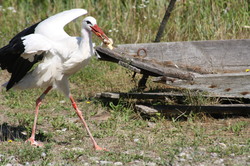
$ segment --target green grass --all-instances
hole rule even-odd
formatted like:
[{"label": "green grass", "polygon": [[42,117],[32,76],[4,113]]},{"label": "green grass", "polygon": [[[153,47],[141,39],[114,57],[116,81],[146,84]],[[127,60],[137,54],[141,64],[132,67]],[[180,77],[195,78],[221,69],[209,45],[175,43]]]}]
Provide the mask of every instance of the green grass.
[{"label": "green grass", "polygon": [[[61,93],[53,91],[46,96],[39,113],[37,139],[44,142],[45,147],[39,148],[28,146],[23,142],[30,135],[36,98],[41,94],[43,90],[7,91],[1,89],[0,100],[0,165],[5,165],[13,162],[23,164],[29,163],[35,165],[83,165],[85,162],[95,166],[99,161],[121,162],[125,165],[135,165],[139,163],[143,165],[152,162],[158,165],[175,165],[202,164],[207,165],[212,164],[218,159],[223,158],[226,165],[247,165],[250,146],[249,134],[250,122],[249,118],[236,118],[214,119],[208,116],[193,113],[182,118],[166,118],[159,114],[154,117],[146,118],[134,111],[134,100],[104,103],[93,98],[96,93],[105,91],[120,92],[133,91],[136,85],[132,80],[132,72],[112,63],[99,61],[93,58],[88,66],[70,78],[71,86],[71,91],[86,119],[94,136],[100,145],[110,150],[109,152],[97,152],[93,150],[88,135],[77,117],[69,101]],[[154,1],[124,0],[120,1],[88,0],[83,1],[77,0],[70,1],[64,0],[27,0],[0,0],[1,9],[0,14],[0,46],[5,46],[13,36],[24,28],[61,11],[73,8],[84,8],[88,10],[89,14],[97,18],[98,23],[109,37],[114,39],[115,44],[150,42],[154,40],[169,1],[160,0]],[[239,39],[250,39],[249,21],[249,2],[245,0],[220,0],[216,1],[208,0],[177,1],[161,42],[172,41],[204,40]],[[189,90],[186,94],[185,104],[202,105],[218,103],[215,99],[204,98],[201,93],[195,93],[195,98]],[[82,17],[66,27],[66,31],[73,35],[79,35]],[[149,79],[148,90],[164,90],[165,86],[152,83]],[[0,71],[1,80],[8,80],[6,71]],[[108,119],[102,120],[97,118],[103,113],[107,113]],[[94,40],[98,46],[101,42],[94,36]],[[148,101],[155,105],[163,101]],[[16,12],[9,10],[10,5],[15,8]],[[137,81],[140,76],[136,76]]]},{"label": "green grass", "polygon": [[[13,13],[9,11],[3,12],[0,21],[5,23],[1,28],[2,34],[1,32],[2,39],[0,45],[6,44],[10,38],[25,27],[63,10],[74,8],[84,8],[88,10],[89,14],[97,18],[99,24],[105,31],[109,37],[113,38],[116,44],[125,43],[146,42],[150,42],[154,40],[160,23],[165,11],[165,7],[168,3],[162,0],[149,2],[136,0],[118,1],[113,0],[109,1],[99,0],[100,1],[92,0],[84,1],[76,0],[68,2],[68,1],[57,0],[51,1],[39,1],[35,0],[23,1],[16,0],[12,1],[2,1],[3,9],[13,5],[17,12]],[[250,37],[249,28],[244,28],[245,26],[249,26],[249,5],[247,0],[242,0],[238,1],[230,0],[226,1],[222,0],[217,1],[205,0],[191,0],[187,1],[181,1],[177,2],[166,29],[162,41],[174,41],[197,40],[214,40],[225,39],[248,38]],[[80,24],[71,24],[67,29],[70,33],[75,35],[79,34]]]}]

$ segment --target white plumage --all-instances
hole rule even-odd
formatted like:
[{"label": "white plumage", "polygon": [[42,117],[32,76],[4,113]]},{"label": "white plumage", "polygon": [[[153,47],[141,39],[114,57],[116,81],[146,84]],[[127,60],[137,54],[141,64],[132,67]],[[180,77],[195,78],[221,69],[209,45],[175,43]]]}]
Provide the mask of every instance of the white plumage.
[{"label": "white plumage", "polygon": [[25,58],[32,62],[34,60],[34,56],[44,53],[42,62],[32,71],[25,75],[23,79],[16,84],[15,84],[13,88],[18,89],[22,89],[53,86],[53,88],[57,88],[63,92],[68,98],[69,96],[68,77],[78,71],[84,66],[88,64],[89,59],[93,53],[92,39],[91,30],[88,26],[87,21],[91,22],[93,26],[96,25],[96,20],[92,17],[88,17],[83,20],[82,30],[81,31],[82,37],[72,37],[67,34],[63,29],[63,28],[67,23],[80,16],[87,13],[85,9],[75,9],[66,11],[53,16],[40,23],[36,28],[35,33],[22,37],[23,42],[25,49],[21,57]]},{"label": "white plumage", "polygon": [[[7,85],[7,89],[13,88],[16,89],[24,89],[42,87],[47,88],[45,92],[37,99],[36,106],[36,113],[31,137],[27,140],[31,142],[31,144],[38,145],[38,144],[35,140],[36,121],[40,104],[45,95],[53,88],[58,89],[64,93],[66,97],[70,98],[72,104],[81,120],[85,126],[91,138],[95,149],[102,150],[96,143],[90,132],[81,112],[78,108],[69,91],[69,86],[68,77],[78,71],[87,64],[93,52],[92,37],[92,31],[107,44],[109,39],[97,25],[95,18],[89,16],[84,19],[82,23],[81,37],[73,37],[68,35],[64,30],[64,26],[73,20],[80,16],[84,15],[88,12],[83,9],[74,9],[65,11],[50,17],[45,20],[26,29],[15,36],[8,45],[0,49],[0,66],[2,69],[6,69],[13,75]],[[28,71],[32,66],[39,61],[41,61],[33,71]]]},{"label": "white plumage", "polygon": [[60,40],[70,36],[64,31],[64,26],[68,24],[68,23],[81,16],[87,14],[87,11],[84,9],[73,9],[71,10],[65,11],[57,14],[48,18],[40,23],[39,24],[36,28],[35,30],[35,34],[40,34],[52,40]]}]

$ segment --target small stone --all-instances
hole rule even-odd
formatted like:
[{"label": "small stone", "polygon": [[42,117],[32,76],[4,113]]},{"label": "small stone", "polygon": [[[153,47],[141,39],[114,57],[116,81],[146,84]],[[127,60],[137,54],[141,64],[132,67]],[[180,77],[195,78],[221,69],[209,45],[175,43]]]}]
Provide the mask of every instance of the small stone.
[{"label": "small stone", "polygon": [[218,157],[218,154],[216,153],[211,153],[211,156],[214,157]]},{"label": "small stone", "polygon": [[90,157],[89,159],[93,161],[99,160],[99,158],[97,157]]},{"label": "small stone", "polygon": [[101,163],[99,162],[99,158],[97,157],[90,157],[90,161],[91,160],[97,164]]},{"label": "small stone", "polygon": [[100,161],[100,163],[99,161],[100,165],[102,165],[113,164],[113,162],[109,161]]},{"label": "small stone", "polygon": [[224,159],[219,159],[215,161],[214,164],[222,164],[224,161]]},{"label": "small stone", "polygon": [[29,162],[25,162],[25,166],[27,166],[31,165]]},{"label": "small stone", "polygon": [[150,162],[145,165],[147,166],[156,166],[156,163],[152,162]]},{"label": "small stone", "polygon": [[186,153],[182,152],[178,155],[181,157],[186,156]]},{"label": "small stone", "polygon": [[134,142],[139,142],[139,139],[134,139]]},{"label": "small stone", "polygon": [[42,152],[41,155],[42,158],[45,158],[46,157],[46,153],[44,152]]},{"label": "small stone", "polygon": [[121,162],[115,162],[114,165],[119,166],[124,164]]},{"label": "small stone", "polygon": [[140,163],[140,161],[138,160],[134,160],[135,163]]},{"label": "small stone", "polygon": [[26,135],[27,135],[27,132],[26,131],[22,131],[21,134]]},{"label": "small stone", "polygon": [[161,160],[161,157],[156,157],[155,159],[157,160]]},{"label": "small stone", "polygon": [[149,122],[147,123],[148,127],[153,128],[157,125],[156,124],[152,122]]},{"label": "small stone", "polygon": [[122,153],[126,154],[130,154],[130,152],[129,151],[125,151]]},{"label": "small stone", "polygon": [[68,128],[63,128],[61,131],[65,132],[67,129]]},{"label": "small stone", "polygon": [[77,151],[81,152],[85,150],[84,148],[76,147],[72,148],[73,151]]},{"label": "small stone", "polygon": [[225,149],[227,146],[227,145],[223,143],[219,143],[220,147],[221,147]]},{"label": "small stone", "polygon": [[198,166],[204,166],[206,165],[202,163]]}]

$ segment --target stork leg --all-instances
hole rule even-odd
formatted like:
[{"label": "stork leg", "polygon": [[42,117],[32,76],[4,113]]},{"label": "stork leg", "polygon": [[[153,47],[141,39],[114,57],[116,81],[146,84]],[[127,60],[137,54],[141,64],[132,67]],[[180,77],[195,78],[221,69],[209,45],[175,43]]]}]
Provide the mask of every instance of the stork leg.
[{"label": "stork leg", "polygon": [[49,86],[43,93],[38,99],[37,97],[36,104],[35,115],[34,122],[32,130],[32,133],[30,138],[26,140],[26,142],[30,142],[31,145],[40,146],[42,146],[42,144],[40,144],[36,141],[35,140],[35,134],[37,121],[39,110],[39,108],[42,103],[42,101],[46,95],[52,88],[52,86]]},{"label": "stork leg", "polygon": [[101,150],[108,151],[107,149],[103,148],[102,148],[98,145],[97,144],[91,133],[85,120],[84,119],[84,118],[81,111],[79,110],[77,105],[72,96],[70,96],[70,99],[72,103],[72,105],[74,108],[78,116],[82,122],[86,129],[88,133],[93,144],[93,146],[95,150]]}]

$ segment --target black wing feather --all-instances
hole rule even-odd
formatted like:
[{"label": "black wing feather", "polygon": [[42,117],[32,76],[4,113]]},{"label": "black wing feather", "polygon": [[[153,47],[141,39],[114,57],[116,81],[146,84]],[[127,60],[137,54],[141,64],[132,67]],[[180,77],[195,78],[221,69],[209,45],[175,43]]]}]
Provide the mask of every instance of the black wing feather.
[{"label": "black wing feather", "polygon": [[24,36],[34,33],[35,29],[40,22],[37,23],[27,28],[18,34],[10,40],[9,44],[0,49],[0,66],[3,70],[6,69],[10,73],[12,73],[11,77],[8,83],[6,88],[8,90],[14,86],[12,85],[14,85],[22,79],[32,67],[32,66],[43,58],[43,54],[39,55],[35,55],[34,61],[30,62],[29,60],[25,59],[20,56],[24,51],[24,47],[23,42],[21,38]]}]

